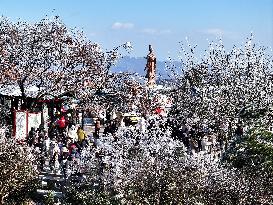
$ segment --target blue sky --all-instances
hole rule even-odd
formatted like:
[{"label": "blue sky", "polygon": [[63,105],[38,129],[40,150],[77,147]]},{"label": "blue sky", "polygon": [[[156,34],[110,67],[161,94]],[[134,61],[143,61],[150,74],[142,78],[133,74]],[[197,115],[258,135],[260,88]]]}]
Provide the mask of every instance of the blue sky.
[{"label": "blue sky", "polygon": [[209,41],[217,39],[216,37],[222,36],[223,41],[227,48],[231,48],[233,44],[241,45],[253,30],[256,43],[267,46],[273,46],[273,0],[169,0],[171,1],[139,0],[132,1],[126,0],[80,0],[76,1],[68,0],[27,0],[21,1],[17,0],[0,0],[0,14],[9,17],[13,20],[21,19],[27,21],[37,21],[47,16],[59,15],[68,27],[77,27],[84,30],[89,39],[93,41],[101,44],[104,49],[110,49],[127,41],[131,41],[134,47],[131,56],[145,57],[148,52],[148,45],[152,44],[159,60],[164,60],[170,55],[175,59],[179,54],[179,41],[184,41],[187,36],[191,44],[198,44],[199,52],[205,50]]}]

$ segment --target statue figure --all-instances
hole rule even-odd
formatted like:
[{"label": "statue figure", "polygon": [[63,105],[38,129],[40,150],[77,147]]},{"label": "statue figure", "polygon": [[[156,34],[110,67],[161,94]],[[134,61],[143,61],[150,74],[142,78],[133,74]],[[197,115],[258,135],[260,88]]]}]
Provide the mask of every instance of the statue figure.
[{"label": "statue figure", "polygon": [[153,49],[151,45],[149,45],[149,53],[146,58],[147,60],[146,66],[144,70],[148,71],[147,72],[145,77],[148,78],[148,85],[149,87],[153,87],[155,84],[155,78],[156,62],[156,57],[154,53]]}]

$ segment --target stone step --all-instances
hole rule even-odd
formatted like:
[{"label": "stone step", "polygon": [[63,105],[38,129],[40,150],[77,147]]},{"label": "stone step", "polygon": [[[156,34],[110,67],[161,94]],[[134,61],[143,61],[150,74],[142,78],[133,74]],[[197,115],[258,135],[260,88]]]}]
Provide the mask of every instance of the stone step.
[{"label": "stone step", "polygon": [[49,166],[45,165],[43,166],[43,170],[50,170],[50,166],[48,165]]},{"label": "stone step", "polygon": [[46,196],[51,192],[52,193],[54,197],[60,198],[64,197],[63,196],[62,192],[51,190],[37,189],[37,194],[40,195]]},{"label": "stone step", "polygon": [[46,181],[42,181],[42,187],[46,187],[48,184]]},{"label": "stone step", "polygon": [[43,180],[44,181],[58,181],[59,182],[64,181],[64,180],[63,176],[59,175],[58,176],[50,175],[39,175],[39,179]]},{"label": "stone step", "polygon": [[52,191],[56,192],[60,192],[63,190],[60,188],[55,188],[44,186],[45,187],[41,187],[40,189],[45,191],[49,191],[47,192]]},{"label": "stone step", "polygon": [[40,189],[45,190],[50,190],[58,192],[61,192],[63,188],[64,183],[62,182],[57,182],[55,183],[51,181],[42,181],[42,187],[41,185]]},{"label": "stone step", "polygon": [[47,172],[44,171],[40,172],[39,176],[49,176],[60,177],[64,177],[63,173],[60,171],[53,172],[55,171]]}]

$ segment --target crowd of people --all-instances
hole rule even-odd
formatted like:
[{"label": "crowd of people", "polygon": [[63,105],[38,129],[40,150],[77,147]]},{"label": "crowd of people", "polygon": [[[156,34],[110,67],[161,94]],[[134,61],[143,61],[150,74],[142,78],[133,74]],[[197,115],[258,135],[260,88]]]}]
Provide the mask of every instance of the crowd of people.
[{"label": "crowd of people", "polygon": [[41,154],[40,165],[40,170],[42,171],[46,162],[49,162],[49,166],[52,172],[62,172],[66,178],[71,174],[80,172],[80,167],[82,152],[83,148],[89,147],[96,148],[97,144],[97,139],[102,135],[110,134],[114,135],[117,130],[119,125],[117,120],[107,121],[103,124],[104,130],[101,129],[102,125],[99,119],[95,121],[93,132],[87,134],[84,130],[82,126],[66,121],[62,116],[48,129],[48,133],[44,128],[36,128],[32,127],[29,132],[27,137],[26,142],[30,147],[34,147],[39,150]]},{"label": "crowd of people", "polygon": [[160,117],[160,116],[149,118],[141,117],[136,125],[136,129],[143,133],[155,129],[159,129],[165,133],[168,129],[171,133],[171,136],[173,139],[182,141],[184,145],[187,149],[189,154],[198,152],[203,151],[207,153],[210,153],[214,151],[220,151],[226,148],[228,140],[231,140],[232,135],[243,136],[243,128],[240,122],[237,125],[237,127],[232,127],[231,123],[222,123],[222,125],[210,124],[200,124],[192,122],[187,122],[190,120],[184,119],[180,119],[182,120]]},{"label": "crowd of people", "polygon": [[[189,154],[196,152],[204,151],[210,153],[215,150],[219,150],[224,149],[224,146],[229,137],[227,128],[223,128],[222,130],[216,130],[216,128],[212,126],[202,126],[195,124],[191,124],[186,121],[160,117],[156,118],[147,118],[143,116],[139,118],[137,123],[129,124],[131,123],[125,125],[124,120],[119,121],[115,119],[113,120],[104,122],[102,131],[102,124],[99,118],[95,123],[93,132],[87,135],[82,126],[71,123],[67,124],[57,123],[47,132],[42,128],[37,129],[31,128],[27,138],[27,143],[30,147],[34,146],[41,151],[40,169],[43,170],[46,161],[49,161],[49,166],[52,171],[62,172],[66,178],[74,171],[74,173],[80,172],[78,165],[81,163],[82,150],[87,147],[97,148],[97,140],[102,135],[106,135],[111,134],[117,142],[118,136],[115,135],[118,129],[122,129],[126,127],[133,127],[140,133],[148,133],[157,129],[165,132],[169,130],[173,139],[182,141],[187,149]],[[242,127],[238,126],[236,130],[238,135],[242,135]]]},{"label": "crowd of people", "polygon": [[88,142],[87,137],[83,129],[79,126],[77,129],[75,125],[73,125],[67,129],[62,130],[57,127],[52,131],[47,133],[44,129],[37,129],[31,128],[30,132],[29,132],[27,140],[27,144],[32,147],[33,146],[40,150],[41,155],[40,168],[42,171],[46,161],[49,159],[49,166],[52,171],[56,171],[63,172],[66,178],[67,172],[67,168],[70,164],[74,164],[79,162],[81,150],[86,146],[88,146]]}]

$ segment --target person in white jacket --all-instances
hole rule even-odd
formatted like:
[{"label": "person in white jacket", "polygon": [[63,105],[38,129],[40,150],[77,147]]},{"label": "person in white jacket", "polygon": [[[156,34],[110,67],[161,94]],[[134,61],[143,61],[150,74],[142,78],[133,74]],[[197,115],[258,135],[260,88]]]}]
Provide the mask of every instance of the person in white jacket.
[{"label": "person in white jacket", "polygon": [[206,154],[207,153],[211,151],[211,149],[210,151],[212,143],[208,140],[208,136],[206,135],[205,135],[202,140],[201,143],[203,152],[204,150]]},{"label": "person in white jacket", "polygon": [[101,110],[100,110],[99,114],[99,118],[101,122],[102,125],[104,125],[106,121],[106,115],[105,111]]},{"label": "person in white jacket", "polygon": [[138,128],[141,133],[145,133],[146,131],[146,125],[147,125],[146,121],[144,117],[141,117],[138,122]]},{"label": "person in white jacket", "polygon": [[50,152],[50,139],[46,134],[45,139],[43,143],[44,143],[45,152],[45,156],[48,157],[50,154],[49,150]]},{"label": "person in white jacket", "polygon": [[68,137],[72,139],[73,143],[74,142],[78,140],[77,130],[77,127],[74,125],[72,125],[70,129],[68,131]]}]

